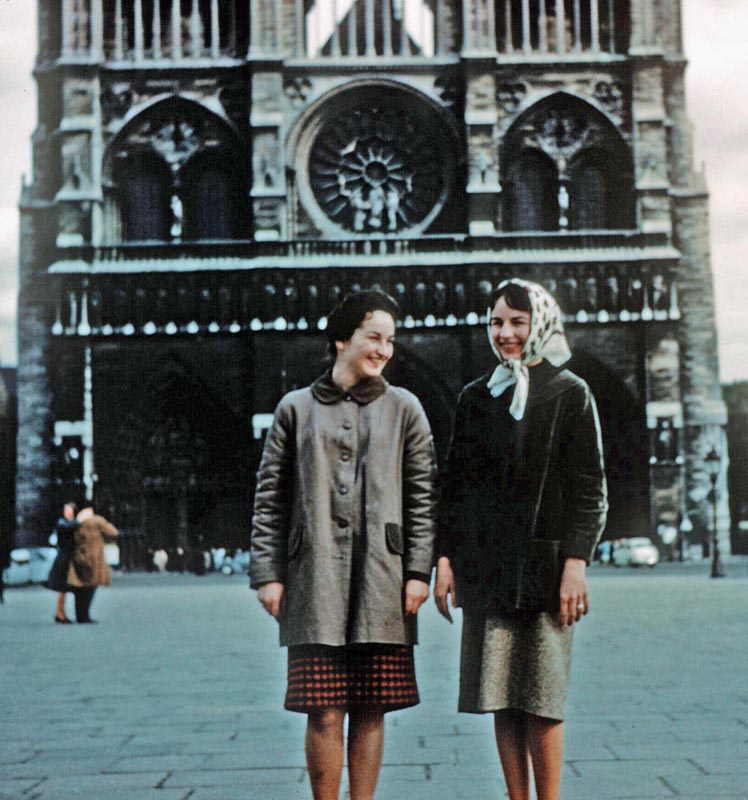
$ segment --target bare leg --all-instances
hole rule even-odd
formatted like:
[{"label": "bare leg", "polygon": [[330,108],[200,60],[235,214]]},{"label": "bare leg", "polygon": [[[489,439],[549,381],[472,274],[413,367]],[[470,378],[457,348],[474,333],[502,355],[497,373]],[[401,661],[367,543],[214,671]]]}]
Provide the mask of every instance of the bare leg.
[{"label": "bare leg", "polygon": [[494,713],[494,723],[497,746],[508,793],[510,800],[529,800],[530,794],[529,769],[529,754],[527,740],[527,732],[525,727],[526,715],[519,711],[508,709]]},{"label": "bare leg", "polygon": [[337,708],[330,708],[308,714],[305,747],[307,764],[314,800],[338,800],[343,764],[343,724],[346,710]]},{"label": "bare leg", "polygon": [[66,617],[64,605],[65,601],[65,592],[59,592],[57,596],[56,618],[61,619],[65,619]]},{"label": "bare leg", "polygon": [[563,740],[563,724],[558,721],[534,715],[526,714],[526,720],[527,742],[531,756],[538,800],[558,800],[560,789],[562,766]]},{"label": "bare leg", "polygon": [[348,748],[348,767],[351,800],[373,800],[382,760],[384,737],[384,714],[378,711],[357,711],[349,713]]}]

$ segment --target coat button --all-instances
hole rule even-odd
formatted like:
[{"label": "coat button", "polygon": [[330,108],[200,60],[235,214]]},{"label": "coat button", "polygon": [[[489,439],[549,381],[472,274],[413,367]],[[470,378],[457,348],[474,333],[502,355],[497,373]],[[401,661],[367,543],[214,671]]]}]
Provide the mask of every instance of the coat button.
[{"label": "coat button", "polygon": [[342,517],[337,519],[337,524],[339,528],[346,528],[348,525],[348,520]]},{"label": "coat button", "polygon": [[347,494],[349,490],[348,487],[344,486],[342,486],[339,488],[339,492],[342,496],[343,495]]},{"label": "coat button", "polygon": [[342,426],[345,430],[350,430],[352,426],[351,422],[349,421],[345,421]]}]

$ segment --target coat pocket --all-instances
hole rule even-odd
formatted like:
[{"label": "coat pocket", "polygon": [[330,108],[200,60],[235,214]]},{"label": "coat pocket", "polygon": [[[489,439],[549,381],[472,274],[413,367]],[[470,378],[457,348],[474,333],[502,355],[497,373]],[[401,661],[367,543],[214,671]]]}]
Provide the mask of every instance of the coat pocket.
[{"label": "coat pocket", "polygon": [[404,551],[404,542],[402,529],[400,525],[393,523],[385,523],[385,534],[387,547],[390,552],[399,555],[403,555]]},{"label": "coat pocket", "polygon": [[561,566],[559,562],[559,554],[560,542],[556,540],[533,539],[529,544],[523,575],[522,596],[520,602],[521,607],[527,610],[536,611],[557,612],[560,608],[560,594]]},{"label": "coat pocket", "polygon": [[292,528],[288,541],[288,548],[287,555],[288,561],[294,560],[298,554],[300,550],[303,538],[303,525],[299,525]]}]

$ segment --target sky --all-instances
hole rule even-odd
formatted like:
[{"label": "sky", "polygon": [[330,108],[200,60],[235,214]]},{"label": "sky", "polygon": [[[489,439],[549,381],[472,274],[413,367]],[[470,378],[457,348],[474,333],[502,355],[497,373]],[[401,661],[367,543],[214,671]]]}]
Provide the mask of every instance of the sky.
[{"label": "sky", "polygon": [[[725,381],[748,380],[748,316],[745,306],[748,296],[748,91],[743,75],[745,62],[745,32],[748,28],[748,2],[740,0],[683,0],[685,49],[689,64],[686,80],[688,112],[695,128],[695,166],[705,165],[710,201],[712,267],[714,272],[721,380]],[[16,364],[15,310],[17,293],[18,211],[22,174],[31,175],[31,135],[35,126],[36,87],[31,74],[36,47],[35,0],[0,0],[0,114],[4,120],[0,153],[0,366]]]}]

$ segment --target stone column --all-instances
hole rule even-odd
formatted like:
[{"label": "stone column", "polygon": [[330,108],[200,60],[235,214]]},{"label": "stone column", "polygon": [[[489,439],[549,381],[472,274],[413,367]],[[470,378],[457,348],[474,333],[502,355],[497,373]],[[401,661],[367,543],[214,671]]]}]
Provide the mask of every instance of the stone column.
[{"label": "stone column", "polygon": [[219,15],[218,0],[211,0],[211,55],[213,59],[218,58],[220,54],[220,20]]},{"label": "stone column", "polygon": [[181,0],[172,0],[171,28],[172,40],[172,51],[171,55],[174,60],[181,60],[183,55],[182,44],[181,19],[182,19],[181,10]]},{"label": "stone column", "polygon": [[161,7],[160,0],[154,0],[152,28],[152,53],[154,59],[162,59],[162,39],[161,16]]},{"label": "stone column", "polygon": [[555,0],[556,30],[556,49],[559,54],[563,54],[565,51],[565,15],[564,0]]},{"label": "stone column", "polygon": [[104,56],[103,47],[103,15],[102,0],[91,0],[91,54],[94,59],[98,60],[102,60]]},{"label": "stone column", "polygon": [[124,54],[124,36],[122,10],[122,0],[116,0],[115,4],[114,35],[114,58],[117,62],[123,60]]},{"label": "stone column", "polygon": [[496,83],[493,60],[489,57],[483,58],[476,57],[466,61],[466,87],[465,119],[467,136],[468,182],[467,188],[469,231],[472,235],[490,235],[494,233],[499,216],[500,194],[497,154],[497,135],[498,113],[496,103]]},{"label": "stone column", "polygon": [[650,532],[661,539],[657,545],[674,546],[675,542],[668,539],[677,536],[686,506],[684,493],[685,481],[684,416],[680,380],[681,356],[676,325],[652,325],[646,331],[646,372],[647,420],[650,448],[650,483],[651,511]]},{"label": "stone column", "polygon": [[591,52],[596,53],[600,51],[600,45],[599,36],[600,32],[599,11],[598,0],[590,0],[590,16],[591,38]]},{"label": "stone column", "polygon": [[282,112],[283,80],[280,71],[265,69],[254,73],[252,77],[252,107],[250,111],[252,122],[252,144],[253,184],[251,192],[254,226],[253,237],[258,241],[269,241],[285,239],[288,233],[287,222],[285,160],[283,154],[283,116]]},{"label": "stone column", "polygon": [[142,62],[144,58],[144,28],[143,21],[142,0],[134,0],[134,56],[136,62]]},{"label": "stone column", "polygon": [[639,223],[643,231],[670,234],[672,229],[669,175],[668,170],[668,121],[665,107],[663,62],[659,57],[642,56],[632,59],[632,79],[633,83],[632,114],[634,126],[634,148],[636,189]]},{"label": "stone column", "polygon": [[19,363],[17,376],[18,388],[17,478],[16,487],[17,533],[18,545],[46,544],[45,537],[55,519],[52,477],[53,462],[52,435],[52,394],[47,367],[49,361],[50,339],[48,314],[44,305],[37,302],[26,302],[22,296],[19,300],[18,335]]},{"label": "stone column", "polygon": [[63,57],[67,57],[73,54],[75,47],[75,35],[76,21],[75,17],[76,13],[73,0],[62,0],[62,19],[61,23],[62,31],[62,53]]}]

